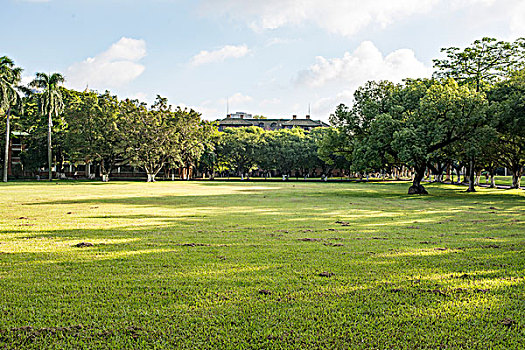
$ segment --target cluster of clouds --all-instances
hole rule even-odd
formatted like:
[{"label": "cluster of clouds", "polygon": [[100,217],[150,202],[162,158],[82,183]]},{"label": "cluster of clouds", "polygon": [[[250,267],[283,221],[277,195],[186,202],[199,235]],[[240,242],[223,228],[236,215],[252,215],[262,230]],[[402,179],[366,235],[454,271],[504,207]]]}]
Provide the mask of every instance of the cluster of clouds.
[{"label": "cluster of clouds", "polygon": [[145,66],[139,62],[147,55],[146,44],[144,40],[123,37],[113,44],[105,51],[93,57],[90,57],[81,62],[78,62],[68,67],[66,73],[67,85],[76,89],[83,89],[87,87],[103,90],[110,88],[117,88],[126,85],[141,75],[145,71]]},{"label": "cluster of clouds", "polygon": [[316,62],[307,69],[300,72],[295,80],[297,85],[313,88],[333,87],[337,93],[328,97],[320,97],[312,106],[314,114],[328,116],[339,103],[347,103],[352,100],[353,93],[358,87],[371,80],[387,80],[398,83],[407,78],[419,78],[430,77],[433,69],[417,59],[413,50],[407,49],[400,49],[385,55],[370,41],[364,41],[352,52],[345,52],[343,57],[327,58],[320,56],[316,57]]},{"label": "cluster of clouds", "polygon": [[[445,7],[451,10],[455,10],[475,5],[492,5],[497,0],[375,0],[371,1],[353,0],[267,0],[263,1],[257,0],[204,0],[201,5],[202,14],[227,16],[238,21],[245,21],[253,29],[257,31],[311,23],[329,32],[350,37],[372,24],[384,28],[393,23],[415,15],[427,13],[439,6]],[[508,0],[515,2],[519,0]]]},{"label": "cluster of clouds", "polygon": [[316,57],[316,63],[312,65],[306,70],[300,72],[296,80],[297,84],[306,85],[312,87],[321,87],[331,83],[343,83],[349,86],[356,87],[369,80],[378,80],[387,79],[396,82],[400,81],[405,78],[411,78],[426,77],[430,75],[432,70],[416,58],[414,51],[409,49],[399,49],[385,56],[380,51],[371,41],[363,41],[352,53],[347,52],[340,58],[327,58],[320,56]]}]

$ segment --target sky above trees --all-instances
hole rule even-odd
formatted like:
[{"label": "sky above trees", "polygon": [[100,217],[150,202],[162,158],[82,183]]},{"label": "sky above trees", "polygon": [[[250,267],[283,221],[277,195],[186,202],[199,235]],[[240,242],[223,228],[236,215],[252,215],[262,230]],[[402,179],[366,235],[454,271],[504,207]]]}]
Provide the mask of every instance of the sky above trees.
[{"label": "sky above trees", "polygon": [[231,111],[241,111],[273,117],[288,117],[293,114],[306,115],[310,103],[312,118],[326,121],[339,103],[350,104],[354,90],[369,80],[387,79],[396,82],[407,77],[430,77],[432,70],[432,59],[441,57],[440,48],[454,46],[463,47],[486,35],[508,41],[525,36],[525,1],[515,0],[248,0],[1,0],[0,20],[6,30],[0,31],[0,56],[7,55],[24,69],[24,82],[32,81],[35,72],[61,72],[66,78],[65,86],[76,89],[110,90],[121,98],[130,97],[152,103],[158,93],[173,103],[196,108],[206,120],[224,117],[228,99]]}]

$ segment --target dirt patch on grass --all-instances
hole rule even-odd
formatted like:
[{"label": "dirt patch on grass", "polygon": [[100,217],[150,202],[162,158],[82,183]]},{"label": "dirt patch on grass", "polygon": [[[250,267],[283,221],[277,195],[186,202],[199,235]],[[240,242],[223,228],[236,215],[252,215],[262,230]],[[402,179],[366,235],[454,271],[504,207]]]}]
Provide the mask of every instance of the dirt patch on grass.
[{"label": "dirt patch on grass", "polygon": [[508,327],[512,326],[517,323],[516,322],[516,321],[510,318],[506,318],[500,321],[501,326],[502,325]]},{"label": "dirt patch on grass", "polygon": [[328,246],[336,247],[345,246],[341,243],[337,243],[327,242],[328,243],[323,243],[323,245]]},{"label": "dirt patch on grass", "polygon": [[331,277],[335,276],[335,273],[331,272],[322,272],[318,274],[318,276],[323,277]]},{"label": "dirt patch on grass", "polygon": [[183,243],[179,244],[175,244],[178,246],[192,247],[203,246],[211,246],[210,244],[198,243]]},{"label": "dirt patch on grass", "polygon": [[93,247],[94,245],[93,243],[87,242],[81,242],[79,243],[74,245],[74,247],[82,248],[87,247]]},{"label": "dirt patch on grass", "polygon": [[339,224],[342,226],[350,226],[350,223],[345,221],[337,221],[334,223]]},{"label": "dirt patch on grass", "polygon": [[491,245],[487,245],[480,247],[482,248],[486,248],[499,249],[500,247],[499,245],[493,244],[489,244]]}]

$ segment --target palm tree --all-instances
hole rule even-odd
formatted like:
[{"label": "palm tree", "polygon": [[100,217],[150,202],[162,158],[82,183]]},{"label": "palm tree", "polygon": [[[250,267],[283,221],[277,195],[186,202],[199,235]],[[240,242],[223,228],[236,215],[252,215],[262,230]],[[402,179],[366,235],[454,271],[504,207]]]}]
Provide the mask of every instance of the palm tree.
[{"label": "palm tree", "polygon": [[3,174],[3,182],[7,182],[7,176],[9,160],[10,127],[10,116],[12,107],[19,105],[22,102],[15,85],[20,84],[22,69],[14,66],[14,62],[8,56],[0,57],[0,109],[6,112],[6,135],[5,154]]},{"label": "palm tree", "polygon": [[59,86],[59,84],[65,81],[64,77],[59,73],[46,74],[44,73],[36,73],[36,77],[30,84],[30,86],[43,90],[39,96],[40,112],[43,115],[47,115],[48,119],[48,139],[47,137],[48,155],[49,181],[52,181],[52,148],[51,144],[52,122],[52,115],[56,117],[63,111],[64,105],[61,92]]}]

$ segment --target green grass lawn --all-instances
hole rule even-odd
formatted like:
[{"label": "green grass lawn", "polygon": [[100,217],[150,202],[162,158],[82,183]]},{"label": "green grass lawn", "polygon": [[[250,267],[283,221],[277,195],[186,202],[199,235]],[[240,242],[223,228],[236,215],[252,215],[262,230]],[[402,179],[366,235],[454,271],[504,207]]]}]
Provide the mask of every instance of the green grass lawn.
[{"label": "green grass lawn", "polygon": [[[495,179],[497,185],[502,185],[511,186],[512,184],[512,176],[496,176]],[[525,185],[524,177],[522,177],[521,180],[521,184],[522,186]],[[481,179],[481,183],[484,184],[485,182],[485,180],[483,176]]]},{"label": "green grass lawn", "polygon": [[[463,186],[428,184],[429,196],[407,196],[408,183],[324,183],[160,182],[153,184],[137,182],[92,183],[88,182],[32,183],[18,182],[0,186],[0,348],[68,349],[123,348],[226,349],[230,348],[435,349],[444,348],[525,349],[525,191],[481,189],[475,194],[467,194]],[[74,247],[81,242],[94,243],[93,247]]]}]

